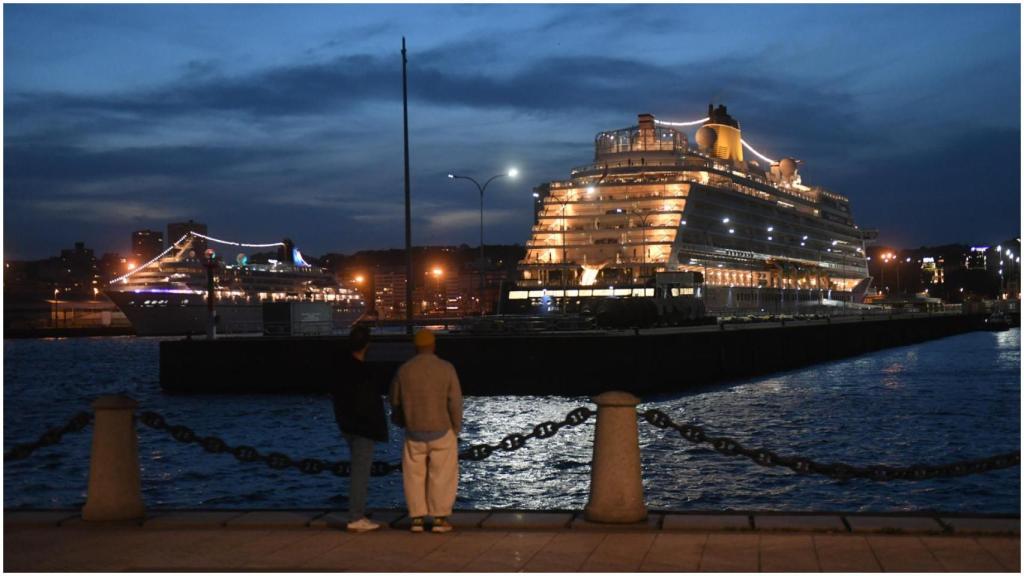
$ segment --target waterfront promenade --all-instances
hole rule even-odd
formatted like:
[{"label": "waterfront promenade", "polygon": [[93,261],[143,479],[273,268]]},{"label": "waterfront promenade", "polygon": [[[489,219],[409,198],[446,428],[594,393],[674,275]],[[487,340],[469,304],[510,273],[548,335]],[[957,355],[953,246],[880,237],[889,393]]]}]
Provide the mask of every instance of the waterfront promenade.
[{"label": "waterfront promenade", "polygon": [[407,531],[408,519],[398,511],[377,511],[372,516],[388,524],[378,532],[354,535],[341,530],[340,517],[326,511],[152,511],[142,523],[85,523],[76,511],[7,511],[4,515],[4,570],[9,571],[374,571],[391,572],[450,571],[454,572],[519,571],[567,572],[674,571],[786,572],[790,571],[897,572],[1020,572],[1019,518],[902,515],[708,514],[651,513],[647,522],[634,525],[602,525],[587,523],[578,512],[550,512],[464,511],[452,515],[456,531],[449,534],[414,534]]}]

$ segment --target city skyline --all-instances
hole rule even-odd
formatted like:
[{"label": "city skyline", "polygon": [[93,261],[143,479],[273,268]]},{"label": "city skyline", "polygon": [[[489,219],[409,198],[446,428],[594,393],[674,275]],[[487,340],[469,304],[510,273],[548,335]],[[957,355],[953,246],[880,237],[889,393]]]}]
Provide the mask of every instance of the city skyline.
[{"label": "city skyline", "polygon": [[402,246],[400,36],[408,37],[414,244],[478,244],[476,191],[445,178],[451,170],[485,178],[515,165],[521,175],[488,188],[485,243],[525,243],[533,217],[531,189],[591,160],[593,134],[634,124],[639,111],[667,120],[699,119],[709,101],[726,104],[743,125],[745,138],[770,157],[801,157],[805,181],[850,196],[861,228],[879,228],[881,243],[906,246],[984,242],[1018,235],[1020,207],[1020,103],[1019,6],[430,6],[5,6],[5,258],[43,258],[80,239],[100,252],[123,250],[130,232],[190,218],[207,223],[214,234],[244,242],[289,237],[310,254]]}]

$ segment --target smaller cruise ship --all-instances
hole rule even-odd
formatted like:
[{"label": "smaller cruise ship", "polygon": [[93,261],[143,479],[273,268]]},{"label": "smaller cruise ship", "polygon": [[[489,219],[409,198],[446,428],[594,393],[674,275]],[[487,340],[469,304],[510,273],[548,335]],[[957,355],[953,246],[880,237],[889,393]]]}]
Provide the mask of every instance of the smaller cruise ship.
[{"label": "smaller cruise ship", "polygon": [[[238,252],[232,260],[218,257],[214,275],[214,304],[217,317],[217,332],[221,334],[263,333],[263,303],[268,302],[305,301],[326,302],[332,306],[334,327],[345,329],[364,312],[365,302],[359,292],[340,286],[331,272],[308,264],[290,240],[265,244],[248,244],[223,240],[190,231],[155,258],[111,282],[104,292],[125,314],[138,335],[199,335],[205,333],[208,319],[206,254],[196,253],[207,242],[238,248]],[[277,248],[277,257],[262,263],[251,263],[245,249],[271,250]]]}]

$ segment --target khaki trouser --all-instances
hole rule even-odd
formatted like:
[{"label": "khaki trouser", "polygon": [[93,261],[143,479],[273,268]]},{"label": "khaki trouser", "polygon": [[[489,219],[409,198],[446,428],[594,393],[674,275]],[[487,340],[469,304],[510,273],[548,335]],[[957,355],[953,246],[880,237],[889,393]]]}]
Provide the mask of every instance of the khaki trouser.
[{"label": "khaki trouser", "polygon": [[402,464],[404,491],[410,517],[433,516],[449,516],[452,512],[458,484],[458,455],[456,435],[450,430],[442,438],[427,442],[405,439],[403,451]]}]

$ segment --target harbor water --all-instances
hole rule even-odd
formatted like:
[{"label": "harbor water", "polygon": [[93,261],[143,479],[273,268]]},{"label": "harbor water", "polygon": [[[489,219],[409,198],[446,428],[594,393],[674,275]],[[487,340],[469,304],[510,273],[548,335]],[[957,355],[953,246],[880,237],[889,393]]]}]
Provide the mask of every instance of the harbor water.
[{"label": "harbor water", "polygon": [[[917,463],[935,464],[1017,450],[1020,445],[1020,330],[975,332],[763,377],[646,398],[640,408],[658,407],[678,422],[704,425],[709,435],[732,437],[746,445],[827,462],[902,466]],[[297,458],[349,459],[327,397],[310,395],[176,396],[162,394],[157,380],[159,338],[114,337],[105,338],[10,340],[4,341],[4,448],[35,440],[46,428],[61,424],[101,394],[124,393],[140,401],[141,409],[160,412],[169,423],[186,425],[201,435],[217,435],[230,445],[249,444],[265,454],[276,450]],[[743,458],[724,456],[640,421],[645,496],[651,510],[920,511],[1016,513],[1020,510],[1020,467],[970,477],[881,483],[864,480],[838,481],[759,466]],[[215,455],[139,425],[139,442],[144,500],[149,508],[345,508],[348,480],[325,473],[309,476],[293,469],[276,471],[261,463],[240,463],[228,454]],[[594,419],[511,453],[497,452],[483,462],[462,462],[457,509],[581,509],[587,502]],[[4,466],[4,508],[52,508],[81,506],[86,492],[91,428]],[[461,444],[495,443],[510,432],[528,433],[538,422],[561,419],[574,407],[591,404],[586,397],[510,396],[467,398]],[[370,507],[403,508],[400,474],[371,479]],[[375,459],[394,462],[400,459],[400,431],[393,430],[389,444],[379,444]],[[295,379],[303,378],[300,359],[296,361]],[[615,361],[580,357],[570,362]],[[686,366],[678,367],[681,381],[686,377]]]}]

